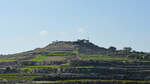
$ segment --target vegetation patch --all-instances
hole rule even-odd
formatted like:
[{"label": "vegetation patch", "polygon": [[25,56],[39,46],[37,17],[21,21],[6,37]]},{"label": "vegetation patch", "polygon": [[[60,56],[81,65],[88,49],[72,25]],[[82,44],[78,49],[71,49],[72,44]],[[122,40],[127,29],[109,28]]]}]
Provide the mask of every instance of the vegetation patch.
[{"label": "vegetation patch", "polygon": [[1,76],[0,79],[15,79],[22,80],[29,79],[33,79],[39,76]]},{"label": "vegetation patch", "polygon": [[56,69],[70,67],[67,65],[45,65],[41,66],[27,66],[20,69],[37,69],[40,68],[38,69],[43,68],[56,68]]},{"label": "vegetation patch", "polygon": [[34,56],[36,57],[31,60],[32,61],[43,61],[50,56],[40,55],[36,55],[38,56]]},{"label": "vegetation patch", "polygon": [[49,53],[49,55],[56,56],[61,56],[70,55],[77,54],[79,52],[77,51],[71,51],[73,50],[69,51],[64,51],[66,50],[62,51],[48,51]]},{"label": "vegetation patch", "polygon": [[0,62],[12,62],[17,60],[0,60]]},{"label": "vegetation patch", "polygon": [[42,83],[46,84],[50,84],[53,83],[51,84],[58,83],[57,81],[56,81],[32,81],[33,84],[44,84]]},{"label": "vegetation patch", "polygon": [[11,62],[19,60],[25,58],[24,56],[11,56],[9,57],[0,57],[0,62]]},{"label": "vegetation patch", "polygon": [[66,59],[66,57],[64,56],[49,56],[49,57],[44,60],[47,61],[65,61]]},{"label": "vegetation patch", "polygon": [[35,73],[37,74],[29,73],[7,73],[3,74],[0,74],[0,76],[39,76],[41,74]]},{"label": "vegetation patch", "polygon": [[76,66],[71,68],[88,68],[86,69],[91,68],[96,68],[93,66]]},{"label": "vegetation patch", "polygon": [[122,84],[130,84],[128,83],[132,84],[130,83],[141,84],[150,83],[150,81],[143,81],[129,80],[101,80],[97,79],[99,80],[95,79],[80,79],[76,80],[65,80],[51,81],[34,81],[31,83],[36,83],[40,84],[47,83],[47,84],[52,83],[63,83],[61,84],[66,83],[77,83],[78,82],[82,83],[86,82],[86,83],[88,82],[92,83],[93,81],[93,84],[96,83],[96,84],[99,83],[115,83],[119,84],[117,83]]},{"label": "vegetation patch", "polygon": [[111,61],[126,61],[128,60],[124,57],[119,57],[111,56],[97,55],[87,56],[89,55],[81,55],[78,57],[82,60],[98,60]]}]

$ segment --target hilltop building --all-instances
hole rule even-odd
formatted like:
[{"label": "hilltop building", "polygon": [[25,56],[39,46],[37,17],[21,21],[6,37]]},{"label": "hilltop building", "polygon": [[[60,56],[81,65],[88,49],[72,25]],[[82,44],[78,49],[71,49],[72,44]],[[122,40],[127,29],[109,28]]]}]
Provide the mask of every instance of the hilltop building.
[{"label": "hilltop building", "polygon": [[78,39],[77,42],[88,43],[89,43],[89,40],[83,39],[82,40]]},{"label": "hilltop building", "polygon": [[52,42],[52,44],[65,43],[70,43],[74,42],[85,43],[89,43],[91,41],[84,39],[79,39],[76,41],[59,41],[57,40]]}]

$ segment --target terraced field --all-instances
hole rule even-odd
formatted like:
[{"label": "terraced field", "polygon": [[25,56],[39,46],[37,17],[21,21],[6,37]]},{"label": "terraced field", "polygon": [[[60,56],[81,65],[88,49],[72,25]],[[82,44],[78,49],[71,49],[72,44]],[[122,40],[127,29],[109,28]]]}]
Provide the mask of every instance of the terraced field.
[{"label": "terraced field", "polygon": [[0,57],[0,62],[12,62],[17,60],[21,60],[27,57],[23,56],[11,56],[9,57]]},{"label": "terraced field", "polygon": [[133,61],[135,60],[131,59],[124,57],[119,57],[113,56],[115,57],[102,55],[101,54],[99,55],[79,55],[78,57],[82,60],[96,60],[109,61]]},{"label": "terraced field", "polygon": [[127,52],[122,50],[116,51],[99,47],[91,43],[85,42],[81,40],[80,42],[80,40],[76,42],[57,42],[49,45],[43,48],[40,48],[30,51],[4,57],[0,57],[0,84],[5,84],[3,83],[10,84],[58,84],[150,84],[150,61],[148,60],[148,56],[150,56],[146,53],[136,52],[129,52],[127,55]]}]

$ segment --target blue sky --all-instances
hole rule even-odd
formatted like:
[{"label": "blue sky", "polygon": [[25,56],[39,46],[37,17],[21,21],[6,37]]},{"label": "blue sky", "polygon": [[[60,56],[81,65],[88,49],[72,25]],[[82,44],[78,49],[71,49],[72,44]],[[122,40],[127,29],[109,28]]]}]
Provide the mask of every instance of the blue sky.
[{"label": "blue sky", "polygon": [[131,46],[134,50],[150,52],[150,38],[149,40],[150,32],[150,4],[150,0],[0,0],[0,39],[1,37],[0,44],[0,53],[5,54],[16,53],[25,51],[33,49],[39,47],[43,47],[55,40],[73,40],[85,38],[91,37],[90,38],[91,41],[100,46],[108,48],[110,46],[116,46],[119,50],[126,46]]}]

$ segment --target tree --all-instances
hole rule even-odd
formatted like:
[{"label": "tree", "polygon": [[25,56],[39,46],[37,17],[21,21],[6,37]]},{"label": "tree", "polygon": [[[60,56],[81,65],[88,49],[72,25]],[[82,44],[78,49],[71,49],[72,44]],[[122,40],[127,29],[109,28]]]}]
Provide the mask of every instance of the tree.
[{"label": "tree", "polygon": [[129,54],[127,57],[127,58],[137,60],[144,60],[145,59],[147,55],[145,54]]},{"label": "tree", "polygon": [[131,52],[132,50],[132,48],[130,47],[124,47],[123,50],[127,52]]},{"label": "tree", "polygon": [[111,47],[108,48],[108,50],[113,52],[116,51],[116,47],[111,46]]}]

